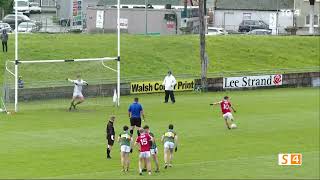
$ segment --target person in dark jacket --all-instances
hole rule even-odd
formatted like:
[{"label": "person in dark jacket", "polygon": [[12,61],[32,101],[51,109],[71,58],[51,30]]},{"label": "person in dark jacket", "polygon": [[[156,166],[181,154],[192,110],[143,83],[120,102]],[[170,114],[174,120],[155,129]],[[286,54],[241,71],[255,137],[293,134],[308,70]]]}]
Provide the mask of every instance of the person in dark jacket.
[{"label": "person in dark jacket", "polygon": [[107,144],[107,159],[111,159],[110,152],[111,154],[112,147],[114,143],[115,137],[115,133],[114,126],[115,116],[111,116],[106,128],[106,132],[107,136],[106,134]]},{"label": "person in dark jacket", "polygon": [[2,34],[1,32],[0,38],[2,42],[2,46],[3,52],[7,52],[8,48],[7,46],[7,42],[9,37],[7,33],[6,29],[3,29]]}]

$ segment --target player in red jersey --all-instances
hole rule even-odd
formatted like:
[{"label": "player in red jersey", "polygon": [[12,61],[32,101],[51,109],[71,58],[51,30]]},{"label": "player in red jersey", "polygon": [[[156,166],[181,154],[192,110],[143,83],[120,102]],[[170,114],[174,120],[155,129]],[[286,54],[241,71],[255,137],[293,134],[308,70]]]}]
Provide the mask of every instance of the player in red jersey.
[{"label": "player in red jersey", "polygon": [[140,145],[139,165],[139,174],[142,175],[142,170],[143,164],[145,161],[147,168],[147,172],[148,170],[149,175],[151,175],[151,164],[150,160],[151,152],[150,154],[151,143],[153,142],[153,138],[141,128],[139,131],[140,135],[137,138],[135,142],[135,145]]},{"label": "player in red jersey", "polygon": [[233,111],[233,112],[237,112],[236,111],[232,106],[228,96],[225,96],[223,100],[212,104],[210,105],[216,105],[220,104],[221,109],[223,116],[224,119],[227,127],[229,129],[231,129],[230,125],[232,124],[234,120],[233,116],[231,112],[231,108]]}]

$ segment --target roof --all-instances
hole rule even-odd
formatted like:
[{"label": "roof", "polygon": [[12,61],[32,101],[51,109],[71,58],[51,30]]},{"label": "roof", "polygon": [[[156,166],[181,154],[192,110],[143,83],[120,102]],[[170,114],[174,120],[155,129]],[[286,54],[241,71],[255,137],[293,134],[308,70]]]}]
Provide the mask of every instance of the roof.
[{"label": "roof", "polygon": [[293,9],[294,7],[294,0],[217,0],[215,9],[218,10],[251,10],[270,11],[274,11],[278,9]]},{"label": "roof", "polygon": [[[169,4],[177,6],[179,6],[183,5],[183,0],[148,0],[148,4],[157,5],[164,5]],[[121,0],[121,4],[128,4],[143,5],[145,4],[145,0]],[[99,0],[98,4],[96,5],[100,6],[109,5],[113,5],[117,4],[117,0]]]}]

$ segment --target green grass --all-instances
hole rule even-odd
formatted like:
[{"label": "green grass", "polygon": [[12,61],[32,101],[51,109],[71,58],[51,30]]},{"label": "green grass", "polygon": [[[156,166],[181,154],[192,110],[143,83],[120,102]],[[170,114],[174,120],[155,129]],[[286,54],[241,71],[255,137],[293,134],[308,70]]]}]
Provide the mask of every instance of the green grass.
[{"label": "green grass", "polygon": [[[169,123],[173,123],[180,139],[179,150],[175,155],[173,168],[167,170],[161,169],[161,173],[140,177],[137,172],[137,148],[131,156],[131,170],[129,174],[123,175],[120,171],[119,146],[116,144],[112,153],[113,160],[105,160],[105,127],[108,116],[114,112],[117,117],[115,124],[117,135],[123,125],[128,124],[127,107],[132,100],[133,96],[122,97],[120,109],[98,105],[96,99],[90,99],[82,105],[77,112],[69,112],[65,110],[68,104],[66,100],[40,101],[29,103],[21,103],[20,113],[11,115],[0,115],[0,179],[15,178],[59,178],[63,179],[94,178],[114,179],[119,178],[132,179],[167,178],[193,179],[198,178],[262,178],[266,179],[277,178],[295,179],[320,178],[319,171],[319,104],[320,92],[318,88],[300,88],[296,89],[280,89],[210,93],[199,94],[193,93],[177,93],[177,104],[162,104],[163,94],[145,95],[139,96],[145,110],[148,124],[158,140]],[[235,130],[226,130],[218,106],[213,110],[208,104],[219,99],[226,94],[231,95],[234,106],[239,110],[234,115],[239,128]],[[303,166],[290,167],[277,165],[277,154],[288,152],[297,152],[303,154]],[[158,141],[160,161],[163,166],[163,159],[162,144]]]},{"label": "green grass", "polygon": [[[319,46],[320,37],[289,37],[261,36],[220,36],[218,37],[207,37],[207,50],[209,58],[209,62],[208,73],[220,73],[228,71],[238,72],[241,71],[253,71],[258,72],[264,70],[268,70],[284,68],[292,68],[298,71],[306,67],[319,67]],[[172,69],[175,75],[186,74],[190,74],[199,77],[200,71],[199,48],[199,40],[198,36],[143,36],[123,35],[121,38],[121,74],[123,79],[137,79],[134,77],[146,78],[150,76],[162,79],[168,69]],[[60,35],[32,34],[34,35],[21,35],[19,39],[19,59],[26,60],[87,58],[111,56],[116,56],[116,36],[110,35],[58,34]],[[66,76],[73,77],[80,72],[85,79],[109,78],[113,76],[112,72],[105,71],[100,64],[94,63],[68,64],[37,65],[21,65],[21,74],[27,82],[48,80],[55,81],[65,79]],[[1,56],[2,61],[0,67],[3,70],[4,60],[14,60],[14,38],[11,34],[9,45],[9,53]]]}]

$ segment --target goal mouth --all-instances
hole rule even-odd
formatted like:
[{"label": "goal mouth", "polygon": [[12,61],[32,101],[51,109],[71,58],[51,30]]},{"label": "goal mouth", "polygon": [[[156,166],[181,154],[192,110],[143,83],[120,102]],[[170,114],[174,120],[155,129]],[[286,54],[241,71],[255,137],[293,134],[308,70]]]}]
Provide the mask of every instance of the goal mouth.
[{"label": "goal mouth", "polygon": [[[45,101],[52,100],[56,100],[62,107],[68,104],[73,95],[74,87],[75,83],[71,83],[66,79],[71,79],[75,80],[80,78],[88,82],[89,86],[83,86],[83,94],[86,99],[89,98],[86,105],[96,105],[109,106],[107,105],[117,106],[118,94],[117,73],[118,75],[118,57],[105,57],[103,58],[93,58],[64,60],[38,60],[18,61],[18,72],[19,72],[17,84],[18,90],[17,100],[23,104],[23,109],[28,109],[24,104],[38,103],[36,104],[42,103],[42,107],[46,106]],[[8,110],[14,113],[15,93],[15,71],[16,61],[6,61],[3,89],[2,102],[2,109]]]},{"label": "goal mouth", "polygon": [[[15,34],[14,32],[15,38],[15,61],[10,61],[15,64],[14,65],[14,71],[9,69],[6,65],[6,67],[5,74],[9,73],[7,77],[11,77],[11,79],[13,75],[14,89],[14,111],[18,113],[18,106],[19,96],[18,92],[19,86],[18,82],[19,78],[19,65],[22,64],[44,63],[53,63],[66,62],[64,63],[71,62],[92,61],[100,61],[117,60],[117,66],[118,67],[114,68],[107,66],[102,62],[103,66],[104,67],[109,69],[117,73],[117,106],[121,105],[120,104],[120,0],[117,0],[117,57],[92,58],[82,59],[73,59],[51,60],[37,60],[23,61],[19,60],[19,53],[18,34],[19,36],[18,28],[15,29]],[[15,27],[18,27],[18,1],[15,1],[14,5],[15,13]],[[3,92],[3,101],[5,102],[7,96],[10,96],[6,90],[8,89],[5,85],[4,83]]]}]

